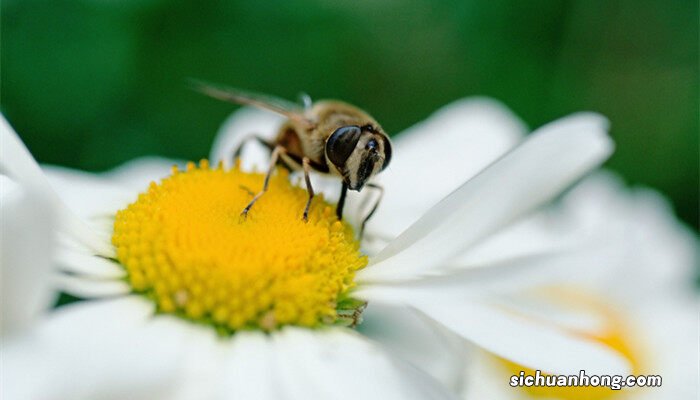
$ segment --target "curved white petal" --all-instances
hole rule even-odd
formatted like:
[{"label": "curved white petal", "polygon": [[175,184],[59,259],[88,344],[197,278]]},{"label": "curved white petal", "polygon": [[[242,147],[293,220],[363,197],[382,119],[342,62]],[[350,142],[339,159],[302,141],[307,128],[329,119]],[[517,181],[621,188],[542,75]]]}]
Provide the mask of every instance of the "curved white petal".
[{"label": "curved white petal", "polygon": [[37,398],[45,399],[140,399],[171,398],[173,383],[177,381],[181,367],[179,350],[186,345],[182,330],[171,329],[155,322],[153,304],[143,298],[131,296],[115,300],[82,302],[63,307],[41,327],[39,342],[46,350],[42,363],[51,367],[46,369],[47,374],[44,378],[50,382],[50,391]]},{"label": "curved white petal", "polygon": [[562,218],[556,213],[556,206],[545,208],[521,219],[485,239],[445,262],[441,268],[447,270],[460,270],[486,268],[499,265],[510,264],[515,260],[584,249],[588,251],[591,247],[592,238],[576,234],[576,227],[572,226],[566,218]]},{"label": "curved white petal", "polygon": [[440,202],[384,249],[372,261],[372,265],[358,274],[358,280],[364,282],[375,282],[414,279],[431,273],[431,268],[454,256],[485,237],[521,217],[535,208],[550,200],[571,184],[598,165],[611,154],[613,146],[607,134],[607,120],[597,114],[581,113],[560,120],[539,129],[522,144],[501,158]]},{"label": "curved white petal", "polygon": [[0,370],[0,398],[4,399],[19,400],[50,399],[46,394],[50,393],[54,386],[47,378],[51,369],[57,367],[46,363],[47,353],[45,346],[37,344],[34,335],[24,333],[20,335],[14,335],[9,338],[4,336],[0,338],[0,359],[2,363]]},{"label": "curved white petal", "polygon": [[572,307],[565,307],[554,304],[549,307],[542,306],[546,301],[535,301],[524,295],[521,288],[515,287],[499,291],[495,297],[489,292],[478,292],[473,290],[477,284],[470,286],[461,284],[468,280],[468,274],[457,278],[437,277],[432,282],[376,286],[356,292],[355,296],[374,302],[401,304],[412,306],[459,335],[497,355],[528,367],[554,373],[576,373],[581,369],[613,374],[622,374],[629,371],[629,365],[623,356],[594,340],[577,332],[593,332],[599,327],[599,321],[591,314]]},{"label": "curved white petal", "polygon": [[[683,298],[676,293],[661,297],[656,297],[632,307],[621,307],[621,303],[609,302],[610,307],[622,313],[618,315],[614,314],[616,322],[627,327],[628,335],[622,338],[628,346],[638,364],[634,374],[649,375],[658,375],[662,377],[662,387],[623,389],[619,394],[627,393],[628,397],[641,400],[669,400],[694,398],[696,387],[687,384],[697,379],[697,353],[688,349],[695,349],[700,332],[697,319],[699,305],[697,295],[693,294],[692,298]],[[479,352],[470,359],[470,374],[465,376],[467,389],[464,398],[522,399],[528,398],[523,390],[511,388],[506,384],[513,372],[491,354],[484,352]],[[588,390],[583,388],[579,397],[583,398]]]},{"label": "curved white petal", "polygon": [[[240,143],[247,137],[251,135],[256,135],[270,140],[274,139],[277,130],[283,121],[283,117],[268,111],[251,108],[243,108],[233,113],[223,124],[214,142],[210,156],[212,164],[223,162],[226,168],[230,168],[232,164],[233,153]],[[252,139],[244,148],[242,155],[242,168],[249,170],[266,170],[269,163],[269,151]]]},{"label": "curved white petal", "polygon": [[379,210],[368,225],[368,233],[394,238],[418,219],[434,205],[522,140],[527,130],[523,123],[508,109],[496,101],[484,98],[472,98],[454,102],[440,109],[426,120],[411,127],[393,138],[392,160],[388,168],[376,177],[386,190]]},{"label": "curved white petal", "polygon": [[527,394],[524,389],[514,388],[509,385],[509,380],[512,375],[511,371],[506,370],[502,361],[487,351],[482,350],[473,352],[473,356],[469,359],[468,373],[465,377],[465,389],[462,395],[463,399],[513,400],[532,400],[533,398]]},{"label": "curved white petal", "polygon": [[186,166],[186,161],[169,159],[155,156],[146,156],[129,161],[107,172],[100,174],[100,178],[107,180],[130,190],[134,194],[142,192],[146,190],[151,182],[158,182],[162,179],[171,175],[172,167],[177,166],[180,170],[184,170]]},{"label": "curved white petal", "polygon": [[64,203],[79,216],[86,219],[98,216],[112,215],[117,211],[136,199],[137,193],[107,181],[96,174],[55,166],[44,165],[42,168],[52,187]]},{"label": "curved white petal", "polygon": [[41,193],[44,198],[53,203],[57,213],[59,221],[58,225],[59,229],[68,232],[77,240],[98,254],[106,256],[114,256],[114,250],[109,243],[96,235],[92,229],[61,201],[59,197],[52,188],[48,180],[21,140],[13,130],[3,116],[0,116],[0,172],[6,175],[23,186],[30,186]]},{"label": "curved white petal", "polygon": [[692,398],[697,394],[697,389],[687,383],[698,378],[698,353],[689,349],[696,349],[700,335],[700,325],[697,320],[700,313],[700,299],[696,293],[688,293],[678,288],[677,293],[667,293],[666,296],[652,298],[645,302],[640,302],[637,307],[624,309],[636,326],[643,330],[638,334],[644,334],[645,344],[650,345],[645,349],[647,358],[643,373],[661,375],[663,379],[663,385],[647,395],[644,399],[665,400]]},{"label": "curved white petal", "polygon": [[[700,248],[697,236],[677,220],[669,203],[658,192],[643,188],[627,189],[617,176],[610,173],[600,173],[586,180],[576,187],[563,199],[558,216],[568,221],[579,237],[595,238],[599,243],[607,243],[611,251],[620,262],[591,266],[592,275],[604,278],[612,285],[626,280],[625,288],[633,289],[638,296],[660,295],[687,287],[695,275]],[[595,284],[602,284],[604,280],[598,280]]]},{"label": "curved white petal", "polygon": [[0,158],[0,173],[20,182],[24,186],[37,188],[36,190],[44,191],[46,196],[53,200],[55,195],[51,189],[47,180],[40,168],[18,136],[11,127],[4,116],[0,116]]},{"label": "curved white petal", "polygon": [[[103,399],[187,399],[214,398],[221,384],[218,378],[221,367],[225,348],[213,330],[170,315],[155,315],[153,303],[141,296],[128,296],[114,300],[89,301],[70,305],[59,309],[56,316],[48,320],[41,333],[49,348],[53,364],[64,367],[49,374],[47,378],[55,382],[53,395],[40,398]],[[73,375],[82,377],[79,383],[63,382]]]},{"label": "curved white petal", "polygon": [[279,372],[275,364],[275,349],[269,336],[256,332],[242,332],[236,336],[223,355],[224,359],[221,366],[219,375],[220,385],[212,398],[223,400],[231,398],[242,399],[251,399],[270,400],[285,399],[285,390],[279,378]]},{"label": "curved white petal", "polygon": [[362,314],[363,321],[357,328],[361,334],[379,343],[393,354],[400,358],[408,361],[430,375],[455,393],[462,391],[464,373],[468,358],[467,345],[464,340],[451,332],[433,323],[424,316],[408,306],[383,303],[372,300]]},{"label": "curved white petal", "polygon": [[311,331],[306,329],[288,328],[273,336],[276,371],[283,398],[293,400],[302,400],[311,398],[356,399],[449,399],[455,397],[431,378],[406,362],[393,358],[373,343],[352,331],[339,329],[332,329]]},{"label": "curved white petal", "polygon": [[[697,375],[697,355],[687,349],[696,347],[698,335],[698,304],[697,290],[692,283],[696,274],[698,248],[697,237],[677,221],[668,203],[657,193],[647,189],[627,188],[622,181],[611,173],[599,173],[585,180],[566,195],[558,206],[548,212],[548,217],[561,225],[560,234],[569,236],[575,240],[595,241],[596,246],[591,248],[577,260],[563,263],[557,268],[546,268],[537,272],[541,283],[559,284],[565,282],[596,293],[613,307],[623,312],[620,316],[621,323],[630,326],[630,340],[636,344],[633,355],[641,365],[641,373],[662,375],[663,387],[636,390],[635,399],[670,399],[691,398],[694,389],[685,384]],[[495,247],[490,252],[480,251],[480,257],[496,258]],[[511,240],[527,240],[527,231],[518,236],[513,236]],[[534,232],[545,227],[529,225]],[[501,240],[501,246],[508,246],[508,242]],[[549,309],[540,308],[541,312],[549,313]]]},{"label": "curved white petal", "polygon": [[629,363],[624,356],[604,345],[590,338],[575,334],[566,329],[527,317],[499,305],[493,306],[471,302],[461,304],[445,301],[413,300],[412,304],[431,318],[472,342],[493,353],[521,365],[555,374],[576,374],[582,369],[589,373],[626,375],[632,372]]},{"label": "curved white petal", "polygon": [[49,275],[54,244],[53,235],[54,218],[52,204],[38,193],[16,185],[5,177],[0,177],[1,191],[0,198],[0,337],[28,328],[39,313],[43,312],[56,299],[50,284]]},{"label": "curved white petal", "polygon": [[113,329],[119,326],[126,329],[145,325],[154,314],[155,310],[155,305],[144,297],[134,295],[110,299],[83,301],[60,307],[53,312],[40,327],[41,335],[48,337],[55,336],[68,336],[76,335],[85,328],[87,320],[90,324],[105,330]]},{"label": "curved white petal", "polygon": [[18,381],[9,389],[3,386],[3,393],[30,393],[32,398],[53,399],[109,399],[132,398],[206,399],[251,398],[261,399],[360,398],[452,399],[452,395],[430,378],[411,366],[384,353],[380,348],[352,332],[334,329],[324,331],[290,328],[274,334],[242,333],[232,338],[219,338],[210,328],[198,326],[175,317],[153,315],[154,305],[142,297],[131,296],[115,300],[82,302],[63,307],[43,325],[31,347],[43,350],[35,357],[26,352],[3,364],[3,377],[18,375],[18,371],[31,372],[20,364],[24,358],[41,365],[33,371],[42,385],[27,388],[33,381]]},{"label": "curved white petal", "polygon": [[360,285],[353,291],[353,295],[361,299],[394,303],[410,299],[417,293],[434,293],[438,295],[460,298],[482,296],[500,296],[538,286],[567,282],[566,279],[581,273],[590,265],[611,262],[608,252],[592,251],[589,246],[565,251],[539,254],[523,257],[518,257],[482,266],[473,264],[461,269],[453,268],[443,270],[441,275],[425,277],[419,280],[378,283]]},{"label": "curved white petal", "polygon": [[[176,316],[168,315],[157,315],[147,326],[146,333],[154,338],[161,337],[170,341],[170,351],[175,353],[178,366],[178,373],[168,383],[168,390],[163,391],[159,397],[174,400],[205,399],[214,399],[225,383],[221,381],[222,372],[231,338],[220,337],[212,327],[195,324]],[[231,397],[230,393],[226,395]]]},{"label": "curved white petal", "polygon": [[61,270],[69,273],[76,274],[89,278],[108,279],[120,279],[126,276],[126,270],[119,264],[111,260],[101,257],[80,252],[65,248],[60,248],[54,258],[54,261]]},{"label": "curved white petal", "polygon": [[501,231],[445,263],[441,271],[447,276],[461,270],[474,270],[464,284],[478,281],[480,286],[488,286],[490,281],[501,286],[540,283],[574,283],[612,294],[616,299],[630,303],[690,285],[697,261],[698,241],[694,234],[677,222],[667,202],[656,193],[647,189],[629,189],[614,175],[608,172],[600,172],[585,179],[564,196],[561,201]]},{"label": "curved white petal", "polygon": [[58,274],[53,279],[54,285],[62,291],[77,297],[89,299],[95,298],[112,297],[127,294],[131,292],[131,287],[124,280],[110,279],[96,279],[64,274]]}]

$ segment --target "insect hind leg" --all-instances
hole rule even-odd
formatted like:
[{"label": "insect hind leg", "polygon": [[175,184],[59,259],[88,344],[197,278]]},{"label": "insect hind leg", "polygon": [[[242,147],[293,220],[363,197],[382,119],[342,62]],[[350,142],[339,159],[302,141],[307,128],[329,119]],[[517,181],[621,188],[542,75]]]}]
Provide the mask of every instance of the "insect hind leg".
[{"label": "insect hind leg", "polygon": [[246,218],[250,210],[258,199],[268,190],[269,182],[271,176],[274,171],[276,165],[281,154],[285,154],[285,149],[281,146],[276,146],[273,150],[271,156],[270,162],[267,174],[266,174],[262,190],[256,194],[253,198],[241,213],[242,218]]}]

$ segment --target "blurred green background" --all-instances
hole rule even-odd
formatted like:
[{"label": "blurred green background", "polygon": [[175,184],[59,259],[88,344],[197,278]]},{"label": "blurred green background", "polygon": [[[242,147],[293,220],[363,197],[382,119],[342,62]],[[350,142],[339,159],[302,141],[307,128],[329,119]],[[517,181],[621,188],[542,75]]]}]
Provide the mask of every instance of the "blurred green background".
[{"label": "blurred green background", "polygon": [[0,105],[38,161],[97,171],[108,169],[136,156],[151,154],[193,159],[206,156],[218,126],[233,107],[207,99],[185,89],[185,78],[195,77],[292,98],[303,90],[315,97],[337,97],[369,109],[389,132],[399,132],[455,98],[485,94],[505,102],[533,128],[578,109],[600,111],[612,119],[612,134],[619,148],[607,165],[621,173],[631,183],[642,183],[659,189],[671,198],[681,218],[698,228],[698,91],[698,0],[581,0],[557,1],[476,0],[435,2],[416,0],[297,1],[35,0],[2,0]]}]

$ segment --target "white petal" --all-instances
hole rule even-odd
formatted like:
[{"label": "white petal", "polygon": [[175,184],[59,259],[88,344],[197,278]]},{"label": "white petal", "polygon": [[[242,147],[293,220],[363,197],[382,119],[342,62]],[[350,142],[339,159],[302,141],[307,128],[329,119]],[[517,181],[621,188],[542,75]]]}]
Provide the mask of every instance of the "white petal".
[{"label": "white petal", "polygon": [[469,357],[466,344],[462,338],[443,328],[433,323],[422,314],[407,306],[391,304],[385,304],[375,301],[371,301],[362,315],[363,321],[358,327],[358,332],[379,343],[386,349],[399,358],[407,361],[423,370],[455,393],[461,392],[466,364]]},{"label": "white petal", "polygon": [[76,215],[66,208],[64,212],[60,214],[60,230],[68,234],[78,242],[94,254],[109,258],[113,258],[117,255],[108,237],[104,237],[104,232],[100,232],[89,225],[86,221],[79,218]]},{"label": "white petal", "polygon": [[662,375],[663,379],[662,387],[657,388],[644,399],[664,399],[668,400],[677,399],[690,399],[697,394],[697,388],[687,383],[696,380],[698,376],[698,353],[689,349],[697,349],[700,327],[698,323],[698,316],[700,312],[700,299],[696,292],[688,293],[677,287],[677,292],[651,298],[644,302],[637,303],[636,307],[625,310],[625,316],[629,316],[634,324],[642,330],[638,334],[643,336],[648,347],[643,355],[649,356],[648,365],[642,366],[644,374]]},{"label": "white petal", "polygon": [[151,182],[158,182],[162,179],[171,175],[172,167],[176,166],[181,170],[185,170],[186,162],[181,160],[176,160],[153,156],[148,156],[135,159],[105,173],[100,175],[100,177],[117,184],[132,191],[134,193],[139,193],[145,191]]},{"label": "white petal", "polygon": [[56,193],[52,188],[42,171],[25,146],[4,118],[0,116],[0,158],[0,172],[6,175],[23,186],[32,187],[34,191],[39,191],[44,198],[53,203],[59,218],[58,227],[74,236],[78,240],[96,253],[106,256],[113,256],[114,251],[110,244],[95,235],[91,228],[61,201]]},{"label": "white petal", "polygon": [[580,235],[575,232],[576,228],[571,225],[566,217],[560,218],[554,207],[547,207],[542,210],[523,218],[495,233],[444,263],[443,269],[468,269],[487,268],[495,265],[508,264],[514,260],[564,252],[585,247],[587,251],[590,247],[591,238]]},{"label": "white petal", "polygon": [[85,278],[71,275],[60,274],[54,277],[54,285],[58,288],[67,293],[82,298],[97,298],[110,297],[127,294],[131,292],[131,288],[125,281],[114,279],[105,280]]},{"label": "white petal", "polygon": [[147,324],[146,334],[156,339],[160,337],[167,340],[171,343],[168,347],[177,355],[178,373],[168,384],[169,390],[163,392],[160,397],[175,400],[204,399],[214,399],[225,382],[221,382],[222,371],[227,354],[227,345],[231,342],[230,338],[219,337],[214,329],[208,326],[196,324],[176,316],[168,315],[159,315]]},{"label": "white petal", "polygon": [[537,254],[505,260],[483,266],[471,265],[464,269],[447,269],[442,275],[427,277],[418,280],[361,285],[352,293],[358,298],[368,300],[403,304],[418,296],[428,296],[432,294],[459,300],[476,298],[485,296],[498,298],[539,286],[554,285],[575,281],[585,275],[589,266],[598,264],[611,265],[620,262],[619,258],[600,248],[583,246],[565,251]]},{"label": "white petal", "polygon": [[[213,165],[223,161],[225,168],[231,168],[233,153],[243,139],[251,135],[257,135],[269,140],[273,140],[277,130],[283,122],[283,118],[271,112],[250,108],[242,108],[234,113],[224,122],[217,135],[210,156]],[[242,157],[242,167],[247,170],[266,170],[269,163],[269,151],[252,139],[251,142],[245,145]]]},{"label": "white petal", "polygon": [[221,368],[220,379],[220,386],[217,390],[214,399],[254,399],[267,400],[286,399],[285,391],[279,378],[274,358],[274,347],[269,336],[256,332],[242,332],[235,337],[226,350]]},{"label": "white petal", "polygon": [[606,133],[607,121],[599,115],[583,113],[568,117],[539,129],[521,145],[501,158],[440,202],[375,257],[372,265],[358,274],[358,281],[370,282],[413,279],[429,274],[431,268],[463,251],[471,245],[526,214],[535,208],[552,199],[568,186],[605,160],[612,151],[612,143]]},{"label": "white petal", "polygon": [[555,325],[529,318],[499,304],[493,306],[472,301],[459,303],[449,299],[413,298],[410,302],[429,317],[490,352],[524,366],[554,374],[576,374],[582,369],[590,373],[626,375],[630,372],[630,365],[624,356],[596,341]]},{"label": "white petal", "polygon": [[616,288],[616,292],[627,289],[636,290],[637,295],[642,297],[675,291],[684,286],[695,276],[698,259],[698,240],[696,235],[677,220],[669,203],[657,192],[642,188],[629,189],[614,175],[601,173],[587,179],[571,191],[563,200],[558,217],[567,220],[579,237],[595,238],[599,243],[606,243],[613,255],[609,263],[590,265],[591,275],[608,279],[595,281],[599,286],[605,282],[616,284],[625,280],[625,286]]},{"label": "white petal", "polygon": [[463,283],[478,282],[481,288],[497,282],[498,286],[552,283],[574,283],[612,294],[616,300],[633,304],[650,296],[676,290],[691,281],[697,261],[697,237],[677,222],[668,204],[657,193],[643,189],[629,190],[611,173],[597,173],[577,185],[556,204],[493,235],[457,257],[446,262],[441,271],[446,275],[459,270],[473,269],[474,273]]},{"label": "white petal", "polygon": [[393,138],[392,163],[377,177],[386,191],[379,210],[368,225],[368,232],[391,238],[395,237],[417,220],[434,205],[522,140],[527,130],[521,121],[503,105],[495,101],[483,98],[475,98],[457,101],[440,109],[423,122],[412,127]]},{"label": "white petal", "polygon": [[354,332],[348,330],[332,329],[312,331],[303,329],[288,328],[273,336],[278,376],[277,380],[282,388],[284,398],[289,399],[329,398],[340,399],[444,399],[455,398],[431,378],[414,367],[398,359],[394,359],[371,342]]},{"label": "white petal", "polygon": [[555,373],[579,373],[577,368],[609,374],[623,374],[629,371],[628,361],[621,355],[580,332],[597,332],[602,323],[600,319],[583,309],[548,303],[540,297],[527,295],[514,284],[510,291],[500,290],[495,297],[488,291],[477,292],[478,282],[470,286],[464,284],[469,274],[457,277],[440,277],[421,282],[395,284],[391,286],[375,286],[357,291],[354,296],[375,302],[411,305],[466,339],[493,353],[527,367]]},{"label": "white petal", "polygon": [[52,383],[50,392],[38,397],[49,399],[138,399],[171,398],[173,385],[178,380],[181,369],[181,350],[186,344],[186,331],[155,322],[158,318],[153,316],[153,305],[144,298],[134,296],[110,301],[92,301],[74,304],[60,308],[55,316],[48,320],[41,331],[41,343],[47,351],[43,362],[52,366],[44,378]]},{"label": "white petal", "polygon": [[31,187],[44,192],[49,197],[56,196],[52,191],[48,182],[42,171],[25,146],[4,117],[0,115],[0,143],[3,143],[0,147],[0,172],[14,180],[20,181],[23,186]]},{"label": "white petal", "polygon": [[126,276],[126,272],[124,268],[114,261],[98,256],[88,254],[64,248],[57,252],[54,261],[60,269],[67,272],[80,275],[88,278],[119,279]]},{"label": "white petal", "polygon": [[47,357],[45,345],[38,345],[35,336],[25,332],[23,334],[10,337],[4,336],[0,337],[0,359],[2,363],[0,370],[0,399],[20,400],[51,399],[46,395],[54,389],[53,384],[47,378],[53,366],[46,362]]},{"label": "white petal", "polygon": [[85,219],[96,216],[111,215],[135,200],[138,193],[109,182],[98,175],[62,167],[45,165],[43,169],[51,185],[65,204],[78,215]]},{"label": "white petal", "polygon": [[[130,296],[114,300],[86,301],[61,307],[41,325],[38,333],[24,346],[18,343],[3,344],[3,381],[7,376],[13,379],[12,385],[2,385],[2,394],[26,395],[28,399],[187,399],[211,398],[220,383],[215,378],[221,366],[221,346],[214,330],[196,325],[173,316],[154,315],[154,304],[140,296]],[[28,373],[30,379],[22,379],[22,373]]]},{"label": "white petal", "polygon": [[25,329],[31,325],[37,314],[43,312],[55,300],[55,293],[51,290],[49,276],[54,243],[52,229],[55,224],[52,204],[36,192],[16,186],[6,178],[1,177],[0,184],[3,188],[0,200],[0,311],[1,316],[0,337]]},{"label": "white petal", "polygon": [[[634,374],[653,375],[660,375],[664,381],[661,387],[637,389],[628,393],[632,398],[642,400],[663,400],[690,399],[696,397],[696,388],[686,382],[693,382],[697,377],[697,352],[687,350],[697,347],[698,329],[698,298],[694,292],[692,298],[681,299],[676,296],[653,297],[644,302],[637,303],[635,307],[625,308],[620,304],[610,303],[611,308],[622,312],[616,316],[616,321],[627,328],[636,328],[626,332],[625,342],[631,349],[640,369],[635,370]],[[473,365],[467,378],[465,398],[512,399],[513,389],[503,383],[508,381],[512,373],[503,367],[503,364],[489,353],[483,352],[470,360]],[[519,394],[518,398],[524,397],[524,392],[518,390]]]},{"label": "white petal", "polygon": [[469,361],[468,372],[465,376],[465,390],[462,394],[463,399],[513,400],[530,400],[533,398],[527,395],[527,392],[523,389],[510,387],[509,383],[512,373],[505,368],[503,362],[492,354],[484,350],[480,351],[475,351]]},{"label": "white petal", "polygon": [[40,327],[41,334],[45,336],[76,335],[85,328],[87,320],[92,325],[101,327],[106,330],[120,326],[126,328],[144,325],[155,312],[154,304],[141,296],[132,295],[111,299],[83,301],[60,307],[53,312]]},{"label": "white petal", "polygon": [[197,398],[210,397],[216,399],[250,399],[365,398],[373,399],[396,398],[453,398],[428,377],[402,362],[391,358],[373,344],[352,333],[337,330],[321,331],[293,328],[288,328],[268,336],[257,332],[241,332],[229,340],[222,340],[217,353],[213,356],[219,364],[205,368],[199,376],[207,382]]}]

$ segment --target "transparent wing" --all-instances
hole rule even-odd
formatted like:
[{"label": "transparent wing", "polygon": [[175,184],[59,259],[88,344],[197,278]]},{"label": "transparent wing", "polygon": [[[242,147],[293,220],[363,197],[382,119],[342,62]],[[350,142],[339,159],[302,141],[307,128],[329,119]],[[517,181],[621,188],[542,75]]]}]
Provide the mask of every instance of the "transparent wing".
[{"label": "transparent wing", "polygon": [[243,105],[250,105],[275,112],[299,123],[312,126],[313,122],[304,116],[305,109],[303,105],[272,96],[247,91],[235,88],[213,84],[197,80],[190,80],[189,82],[192,89],[213,98],[220,100]]}]

